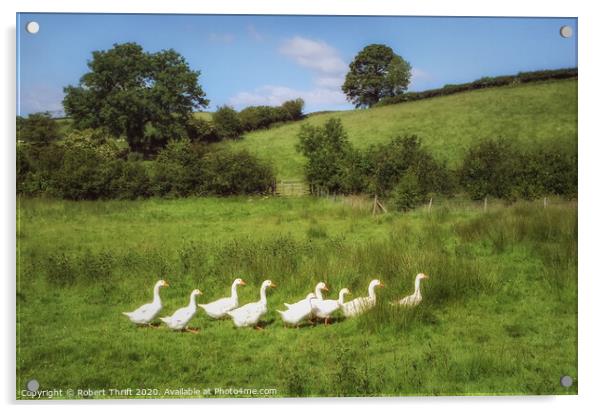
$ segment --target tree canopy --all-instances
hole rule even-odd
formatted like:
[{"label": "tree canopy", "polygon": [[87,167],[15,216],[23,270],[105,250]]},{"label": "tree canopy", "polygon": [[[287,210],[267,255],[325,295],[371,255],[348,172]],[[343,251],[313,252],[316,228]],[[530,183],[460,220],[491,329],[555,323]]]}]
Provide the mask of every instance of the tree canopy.
[{"label": "tree canopy", "polygon": [[396,96],[402,94],[407,90],[411,76],[411,65],[401,57],[394,53],[390,47],[380,44],[371,44],[360,51],[351,63],[342,88],[343,92],[347,95],[347,99],[357,107],[370,107],[378,102],[383,98]]},{"label": "tree canopy", "polygon": [[63,103],[67,115],[73,118],[74,124],[77,128],[105,128],[115,136],[125,135],[132,150],[146,154],[153,153],[166,145],[168,140],[186,136],[186,127],[193,110],[208,106],[209,102],[198,82],[201,71],[192,71],[184,57],[172,49],[164,50],[155,53],[145,52],[141,46],[135,43],[114,44],[112,49],[92,52],[92,60],[87,63],[90,71],[82,76],[78,86],[68,86],[64,88],[65,96]]}]

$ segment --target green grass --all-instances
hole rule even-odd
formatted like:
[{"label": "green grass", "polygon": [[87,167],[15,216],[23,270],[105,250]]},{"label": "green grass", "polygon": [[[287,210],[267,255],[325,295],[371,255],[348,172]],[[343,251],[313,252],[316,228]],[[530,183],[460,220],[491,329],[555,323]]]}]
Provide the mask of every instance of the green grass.
[{"label": "green grass", "polygon": [[274,163],[279,179],[303,179],[304,158],[295,149],[300,124],[304,122],[315,125],[324,123],[330,117],[340,118],[353,145],[359,148],[365,148],[371,144],[388,141],[397,135],[417,134],[438,159],[448,161],[451,166],[457,165],[470,145],[481,139],[502,137],[516,140],[519,145],[541,144],[542,142],[553,141],[569,145],[574,152],[577,139],[577,80],[562,80],[479,90],[448,96],[364,110],[356,110],[313,115],[301,122],[294,122],[264,130],[247,133],[241,141],[224,143],[237,148],[244,148]]},{"label": "green grass", "polygon": [[[165,388],[276,388],[279,396],[513,394],[576,394],[577,384],[566,390],[558,383],[563,374],[577,378],[577,226],[577,204],[556,200],[545,210],[539,202],[507,205],[490,202],[487,213],[476,203],[454,201],[436,202],[432,214],[422,208],[406,214],[394,213],[373,217],[365,202],[340,199],[239,197],[172,200],[73,202],[20,198],[17,218],[18,262],[17,309],[17,389],[23,389],[28,379],[36,378],[43,388],[158,388],[162,398]],[[265,330],[235,329],[230,320],[212,321],[199,312],[190,325],[201,329],[198,335],[132,326],[121,313],[150,300],[152,283],[165,277],[172,286],[162,291],[166,314],[184,305],[193,287],[203,290],[202,303],[225,295],[233,278],[242,276],[249,285],[241,290],[241,302],[256,301],[260,282],[268,277],[279,285],[269,296]],[[317,280],[326,280],[333,292],[348,286],[355,296],[364,295],[369,280],[376,277],[384,281],[377,308],[357,319],[296,329],[285,328],[274,310],[312,290]],[[424,302],[414,310],[392,309],[386,302],[410,293],[416,272],[426,272],[431,278],[424,284]]]}]

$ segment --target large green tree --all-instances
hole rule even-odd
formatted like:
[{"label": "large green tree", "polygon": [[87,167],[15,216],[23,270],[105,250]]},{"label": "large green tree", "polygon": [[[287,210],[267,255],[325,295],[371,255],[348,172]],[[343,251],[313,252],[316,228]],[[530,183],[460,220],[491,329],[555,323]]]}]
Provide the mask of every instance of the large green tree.
[{"label": "large green tree", "polygon": [[382,98],[395,96],[403,93],[407,90],[411,76],[411,65],[387,46],[380,44],[372,44],[361,50],[351,63],[342,88],[343,92],[347,95],[347,99],[357,107],[369,107],[375,104]]},{"label": "large green tree", "polygon": [[125,135],[132,150],[148,154],[154,153],[165,145],[169,139],[175,139],[185,136],[187,124],[194,110],[209,105],[204,92],[198,82],[201,72],[192,70],[184,58],[172,49],[159,51],[155,53],[145,52],[141,46],[135,43],[115,44],[110,50],[94,51],[88,65],[90,71],[82,76],[78,86],[66,86],[63,103],[66,114],[73,118],[74,124],[77,128],[105,128],[115,136]]}]

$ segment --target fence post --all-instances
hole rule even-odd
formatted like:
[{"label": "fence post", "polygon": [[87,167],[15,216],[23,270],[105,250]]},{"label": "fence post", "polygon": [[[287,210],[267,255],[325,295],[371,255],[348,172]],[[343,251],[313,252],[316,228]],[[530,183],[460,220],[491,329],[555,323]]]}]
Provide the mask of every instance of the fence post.
[{"label": "fence post", "polygon": [[547,197],[544,197],[544,203],[543,201],[544,208],[547,208],[548,204],[548,200]]},{"label": "fence post", "polygon": [[484,209],[485,213],[487,211],[488,203],[488,197],[486,196],[484,200]]},{"label": "fence post", "polygon": [[431,196],[428,207],[428,212],[430,213],[431,211],[433,199]]}]

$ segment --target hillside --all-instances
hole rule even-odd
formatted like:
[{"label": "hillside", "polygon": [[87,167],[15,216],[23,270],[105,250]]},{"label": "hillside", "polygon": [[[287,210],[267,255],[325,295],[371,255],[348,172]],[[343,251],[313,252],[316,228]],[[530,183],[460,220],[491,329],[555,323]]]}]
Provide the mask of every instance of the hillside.
[{"label": "hillside", "polygon": [[302,179],[304,158],[294,150],[301,123],[321,124],[331,117],[340,118],[354,147],[363,148],[375,143],[384,142],[398,135],[417,134],[438,159],[447,161],[453,166],[461,159],[467,147],[479,139],[502,137],[514,139],[521,145],[539,144],[550,141],[557,141],[572,145],[577,142],[577,81],[572,79],[477,90],[448,96],[362,110],[354,110],[312,115],[304,120],[246,134],[241,141],[222,143],[237,148],[244,148],[264,159],[273,161],[279,179]]}]

